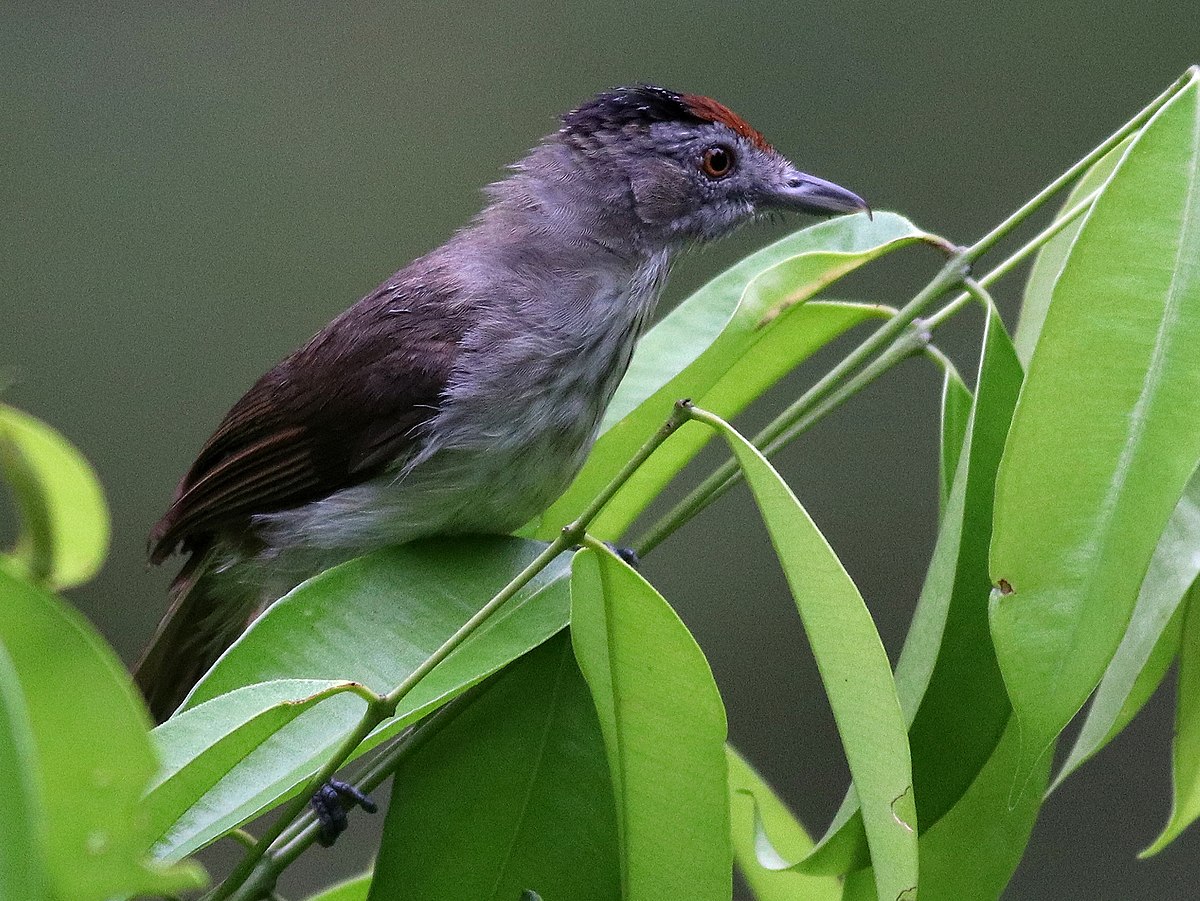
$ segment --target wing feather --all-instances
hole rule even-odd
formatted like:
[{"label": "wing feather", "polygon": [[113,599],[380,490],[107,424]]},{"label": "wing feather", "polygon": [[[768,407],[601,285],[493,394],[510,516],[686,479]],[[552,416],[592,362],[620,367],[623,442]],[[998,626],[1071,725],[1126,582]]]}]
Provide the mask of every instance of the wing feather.
[{"label": "wing feather", "polygon": [[215,534],[247,531],[253,515],[290,509],[369,478],[416,450],[424,436],[421,427],[436,414],[469,320],[468,305],[456,302],[452,281],[425,267],[425,271],[404,270],[336,319],[306,345],[265,374],[228,413],[177,488],[172,505],[151,533],[151,560],[159,563],[181,545],[188,550],[209,546]]}]

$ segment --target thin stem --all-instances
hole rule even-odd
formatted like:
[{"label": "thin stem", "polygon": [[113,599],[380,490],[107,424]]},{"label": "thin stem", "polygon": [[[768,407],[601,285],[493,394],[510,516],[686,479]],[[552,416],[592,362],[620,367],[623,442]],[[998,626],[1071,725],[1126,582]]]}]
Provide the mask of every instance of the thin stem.
[{"label": "thin stem", "polygon": [[882,349],[896,340],[901,334],[929,305],[962,279],[965,273],[965,250],[954,253],[929,284],[905,305],[890,319],[886,321],[784,411],[756,437],[755,443],[760,446],[775,439],[795,421],[832,393],[838,384]]},{"label": "thin stem", "polygon": [[923,321],[919,320],[911,324],[911,328],[874,360],[857,373],[823,402],[815,406],[808,414],[762,445],[764,453],[772,453],[788,443],[834,409],[857,394],[898,363],[927,349],[931,336]]},{"label": "thin stem", "polygon": [[[494,674],[444,705],[412,729],[397,737],[380,752],[354,782],[355,787],[364,794],[368,794],[380,786],[407,759],[450,724],[456,717],[494,685]],[[296,828],[283,836],[267,859],[271,861],[270,869],[277,874],[283,870],[318,839],[320,825],[315,815],[309,811],[295,823]]]},{"label": "thin stem", "polygon": [[[780,420],[784,423],[798,418],[833,389],[835,384],[898,336],[904,328],[966,272],[971,265],[1063,188],[1072,182],[1149,119],[1191,80],[1192,74],[1188,72],[1107,139],[1087,154],[975,243],[952,254],[948,262],[929,284],[901,309],[897,316],[882,326],[845,358],[781,415]],[[770,431],[776,427],[781,431],[788,426],[771,424],[760,437],[765,442],[777,436]]]},{"label": "thin stem", "polygon": [[[762,432],[753,442],[768,455],[809,429],[830,412],[857,394],[901,360],[916,353],[928,351],[929,333],[922,325],[912,328],[878,357],[811,409],[761,445]],[[742,478],[741,471],[734,460],[728,460],[697,486],[664,517],[654,524],[634,546],[639,557],[649,553],[671,534],[721,496]]]},{"label": "thin stem", "polygon": [[[564,527],[558,536],[497,594],[449,638],[407,678],[385,696],[369,702],[362,718],[353,731],[340,742],[335,751],[287,804],[282,812],[223,882],[205,896],[205,901],[222,901],[234,897],[244,897],[239,891],[259,869],[259,863],[275,846],[277,840],[304,811],[314,793],[328,781],[379,724],[393,716],[399,704],[418,682],[465,641],[475,630],[544,569],[562,552],[579,543],[589,523],[638,468],[687,418],[685,404],[677,403],[672,415],[595,498],[574,522]],[[262,888],[257,886],[258,898],[262,896]]]},{"label": "thin stem", "polygon": [[274,842],[293,820],[302,813],[313,795],[353,753],[358,746],[385,717],[377,704],[370,704],[354,730],[341,741],[335,751],[287,804],[280,816],[272,823],[225,880],[205,896],[206,901],[222,901],[232,897],[254,871],[259,861]]},{"label": "thin stem", "polygon": [[247,830],[240,828],[229,833],[229,836],[235,839],[245,847],[249,848],[253,848],[258,840]]},{"label": "thin stem", "polygon": [[[612,553],[612,548],[593,536],[585,534],[582,539],[582,546],[600,553]],[[688,411],[690,418],[690,412],[693,408],[689,401],[684,408]]]},{"label": "thin stem", "polygon": [[[1069,209],[1064,212],[1049,225],[994,268],[978,279],[978,284],[984,288],[990,287],[1021,264],[1028,257],[1049,242],[1089,209],[1103,190],[1103,187],[1098,187]],[[971,293],[964,291],[926,319],[927,326],[933,331],[952,317],[971,301]]]},{"label": "thin stem", "polygon": [[954,363],[942,350],[935,345],[931,343],[924,349],[923,353],[929,360],[937,365],[944,371],[955,369]]},{"label": "thin stem", "polygon": [[970,261],[976,260],[1042,206],[1044,202],[1074,180],[1115,147],[1144,124],[1193,79],[1193,74],[1190,69],[1154,100],[1104,141],[1039,192],[969,248],[967,256]]},{"label": "thin stem", "polygon": [[[823,401],[809,406],[810,390],[781,414],[753,440],[768,456],[808,429],[842,403],[855,395],[898,362],[910,355],[910,351],[884,354]],[[638,554],[643,557],[742,479],[741,471],[730,459],[698,485],[673,508],[651,526],[634,546]],[[978,287],[986,289],[1008,274],[1090,208],[1103,189],[1098,187],[977,281]],[[922,321],[922,328],[930,334],[944,324],[972,300],[973,294],[967,289]],[[901,316],[902,310],[892,319]]]},{"label": "thin stem", "polygon": [[[756,447],[763,448],[772,445],[785,434],[798,434],[793,428],[807,428],[823,415],[860,390],[883,371],[873,367],[866,378],[853,377],[842,389],[838,385],[875,354],[894,342],[924,309],[965,276],[964,251],[956,251],[929,284],[763,429],[753,440]],[[653,526],[634,546],[639,555],[646,554],[737,482],[739,470],[734,461],[728,460]]]},{"label": "thin stem", "polygon": [[969,297],[975,299],[983,309],[986,315],[990,315],[995,309],[995,304],[993,299],[985,287],[978,281],[972,278],[968,277],[963,280],[963,284]]}]

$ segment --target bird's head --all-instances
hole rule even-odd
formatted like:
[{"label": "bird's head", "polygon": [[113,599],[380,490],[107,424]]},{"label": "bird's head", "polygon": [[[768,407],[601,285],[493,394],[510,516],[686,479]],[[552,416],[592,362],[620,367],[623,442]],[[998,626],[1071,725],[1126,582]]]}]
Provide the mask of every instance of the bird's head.
[{"label": "bird's head", "polygon": [[795,211],[817,214],[869,211],[864,199],[840,186],[800,171],[743,119],[715,100],[647,85],[605,91],[564,116],[559,139],[586,157],[597,177],[620,181],[631,195],[636,214],[646,229],[667,242],[701,241],[721,237],[746,222],[773,211]]}]

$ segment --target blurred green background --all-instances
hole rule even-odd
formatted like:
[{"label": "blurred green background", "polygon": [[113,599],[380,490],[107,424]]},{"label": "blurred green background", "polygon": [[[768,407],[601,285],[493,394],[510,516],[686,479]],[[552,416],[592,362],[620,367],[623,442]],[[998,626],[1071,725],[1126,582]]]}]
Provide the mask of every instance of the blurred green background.
[{"label": "blurred green background", "polygon": [[[439,243],[480,206],[479,189],[556,124],[555,116],[601,88],[643,80],[716,96],[744,115],[799,164],[955,240],[972,240],[1107,135],[1200,56],[1195,0],[1151,3],[737,3],[577,4],[532,1],[508,4],[5,4],[0,14],[0,204],[0,372],[13,383],[5,398],[53,423],[80,445],[101,473],[113,507],[113,554],[101,577],[72,597],[127,659],[133,659],[164,609],[169,572],[145,570],[144,539],[178,479],[224,411],[260,373],[398,267]],[[732,738],[819,832],[841,799],[846,776],[829,715],[786,588],[749,498],[739,491],[647,558],[643,570],[681,611],[708,653],[728,705]],[[926,363],[908,363],[777,458],[781,469],[840,554],[871,605],[893,658],[901,643],[935,535],[938,377]],[[1170,711],[1160,703],[1050,801],[1008,897],[1028,899],[1184,898],[1200,876],[1199,839],[1188,835],[1151,862],[1134,860],[1168,814]],[[937,268],[932,254],[913,251],[839,287],[839,296],[899,303]],[[800,222],[753,228],[679,265],[667,304],[740,256]],[[363,864],[373,823],[359,815],[355,835],[332,852],[315,849],[290,876],[285,894]],[[752,429],[832,359],[826,354],[743,420]],[[940,338],[969,374],[977,320],[968,317]],[[1019,296],[1020,278],[1003,284],[998,298],[1011,324]]]}]

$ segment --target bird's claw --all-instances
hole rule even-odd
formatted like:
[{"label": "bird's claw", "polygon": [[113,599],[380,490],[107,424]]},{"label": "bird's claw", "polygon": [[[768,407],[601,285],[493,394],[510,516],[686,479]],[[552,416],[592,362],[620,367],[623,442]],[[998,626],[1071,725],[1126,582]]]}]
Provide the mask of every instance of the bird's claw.
[{"label": "bird's claw", "polygon": [[331,778],[313,796],[310,803],[317,817],[319,828],[317,840],[324,847],[331,847],[348,825],[348,811],[357,805],[368,813],[375,813],[378,807],[368,796],[351,784]]}]

